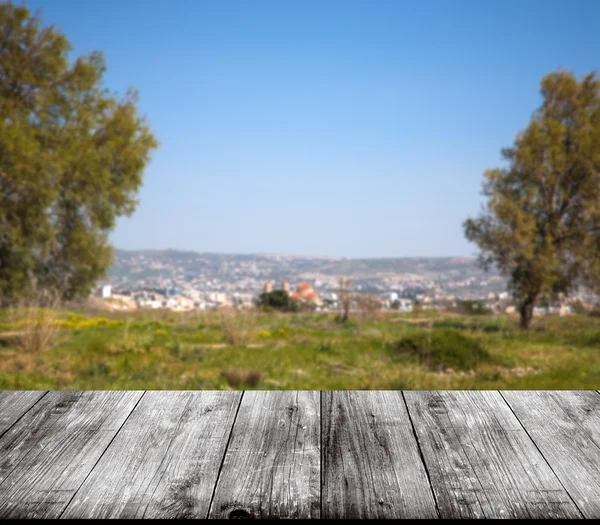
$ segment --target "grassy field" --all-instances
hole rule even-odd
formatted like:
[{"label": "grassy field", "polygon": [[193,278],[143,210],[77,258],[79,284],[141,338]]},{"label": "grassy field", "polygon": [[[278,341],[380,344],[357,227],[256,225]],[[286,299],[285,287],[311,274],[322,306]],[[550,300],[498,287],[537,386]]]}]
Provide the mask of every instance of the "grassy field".
[{"label": "grassy field", "polygon": [[[2,311],[0,315],[0,389],[594,389],[600,387],[600,319],[583,315],[560,318],[536,318],[530,331],[521,332],[512,318],[483,316],[463,317],[426,313],[381,315],[374,319],[354,319],[343,325],[327,314],[203,313],[176,313],[167,311],[91,314],[63,311],[58,312]],[[50,331],[48,336],[54,343],[39,345],[36,329]]]}]

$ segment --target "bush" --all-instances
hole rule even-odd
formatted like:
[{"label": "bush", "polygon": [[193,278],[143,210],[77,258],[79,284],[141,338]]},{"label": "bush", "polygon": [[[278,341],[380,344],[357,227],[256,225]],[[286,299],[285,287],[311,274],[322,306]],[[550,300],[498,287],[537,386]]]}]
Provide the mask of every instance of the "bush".
[{"label": "bush", "polygon": [[229,369],[221,371],[221,375],[226,379],[228,385],[233,388],[238,388],[241,386],[248,386],[253,388],[257,386],[262,376],[261,372],[253,369],[245,371],[237,369]]},{"label": "bush", "polygon": [[298,302],[292,298],[286,290],[275,290],[274,291],[262,293],[258,298],[257,305],[262,309],[266,311],[271,311],[275,310],[287,312],[297,312],[300,306]]},{"label": "bush", "polygon": [[502,324],[496,320],[489,320],[483,319],[466,321],[454,319],[443,319],[434,321],[434,328],[449,328],[461,331],[465,330],[478,331],[486,333],[496,333],[507,329],[509,325]]},{"label": "bush", "polygon": [[492,313],[490,309],[486,308],[484,304],[480,301],[468,300],[464,300],[462,301],[458,301],[456,307],[449,309],[449,311],[453,311],[460,314],[467,315],[491,315]]},{"label": "bush", "polygon": [[420,362],[432,370],[443,370],[450,369],[467,370],[472,369],[480,363],[486,361],[492,361],[491,357],[478,341],[458,331],[451,329],[435,329],[431,331],[424,331],[405,337],[390,346],[390,352],[394,358],[405,356],[418,358]]}]

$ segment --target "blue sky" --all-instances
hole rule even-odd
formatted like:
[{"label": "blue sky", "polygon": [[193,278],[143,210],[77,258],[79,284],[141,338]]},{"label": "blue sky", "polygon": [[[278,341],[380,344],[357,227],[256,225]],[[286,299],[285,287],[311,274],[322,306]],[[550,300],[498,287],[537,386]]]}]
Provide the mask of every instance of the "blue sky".
[{"label": "blue sky", "polygon": [[107,59],[106,87],[123,94],[130,85],[141,91],[140,110],[147,116],[161,144],[147,170],[138,208],[133,217],[121,219],[111,238],[117,248],[170,248],[233,253],[279,253],[360,257],[475,255],[477,249],[464,239],[461,224],[466,217],[477,213],[481,205],[480,186],[482,171],[500,164],[500,148],[510,145],[540,102],[538,89],[541,76],[561,67],[581,75],[600,68],[600,1],[533,1],[292,1],[133,0],[111,1],[48,0],[26,2],[30,10],[41,8],[44,21],[59,26],[71,41],[76,55],[102,49]]}]

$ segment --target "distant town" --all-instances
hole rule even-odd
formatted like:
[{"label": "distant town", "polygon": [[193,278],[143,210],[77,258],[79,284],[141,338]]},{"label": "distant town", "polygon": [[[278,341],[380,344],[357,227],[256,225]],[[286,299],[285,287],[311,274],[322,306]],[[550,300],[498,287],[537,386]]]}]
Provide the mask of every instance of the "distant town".
[{"label": "distant town", "polygon": [[[506,281],[496,273],[484,273],[472,258],[460,257],[436,258],[358,259],[306,257],[277,255],[245,255],[205,254],[172,250],[129,251],[116,250],[114,263],[107,278],[101,282],[96,294],[113,310],[152,309],[168,309],[176,311],[209,310],[224,308],[252,308],[259,294],[279,288],[285,289],[293,298],[317,311],[325,312],[336,311],[339,306],[339,278],[343,276],[352,279],[352,294],[368,294],[379,299],[383,309],[410,311],[417,306],[423,309],[451,309],[463,301],[474,301],[497,313],[515,311],[510,295],[506,290]],[[582,290],[568,298],[538,306],[535,314],[553,313],[563,315],[571,312],[575,303],[581,307],[592,307],[598,304],[599,296]]]}]

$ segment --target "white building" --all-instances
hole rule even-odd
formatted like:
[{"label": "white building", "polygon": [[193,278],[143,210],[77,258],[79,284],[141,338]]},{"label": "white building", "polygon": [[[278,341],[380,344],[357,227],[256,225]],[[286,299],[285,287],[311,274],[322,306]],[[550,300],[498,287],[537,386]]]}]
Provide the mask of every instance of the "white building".
[{"label": "white building", "polygon": [[394,292],[386,292],[384,295],[385,299],[391,303],[392,303],[397,300],[398,300],[398,293]]},{"label": "white building", "polygon": [[409,299],[404,298],[400,298],[396,300],[399,302],[399,306],[398,310],[407,312],[413,310],[413,302]]},{"label": "white building", "polygon": [[103,299],[110,298],[112,294],[112,286],[110,285],[105,285],[100,287],[99,287],[97,291],[97,295]]},{"label": "white building", "polygon": [[226,294],[221,292],[210,292],[207,297],[209,301],[216,303],[221,304],[226,302]]}]

